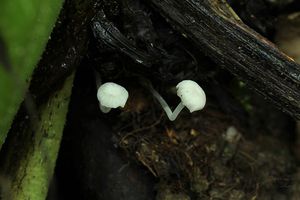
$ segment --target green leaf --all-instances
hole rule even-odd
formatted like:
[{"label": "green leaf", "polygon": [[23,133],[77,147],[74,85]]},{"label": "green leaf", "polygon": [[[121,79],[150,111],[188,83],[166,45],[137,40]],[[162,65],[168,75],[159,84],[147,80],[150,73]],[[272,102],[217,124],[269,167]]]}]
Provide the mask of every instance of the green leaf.
[{"label": "green leaf", "polygon": [[0,149],[3,144],[14,117],[27,89],[30,78],[34,68],[37,64],[48,40],[60,10],[62,6],[63,0],[45,0],[41,1],[37,0],[0,0],[0,40],[2,41],[0,44]]}]

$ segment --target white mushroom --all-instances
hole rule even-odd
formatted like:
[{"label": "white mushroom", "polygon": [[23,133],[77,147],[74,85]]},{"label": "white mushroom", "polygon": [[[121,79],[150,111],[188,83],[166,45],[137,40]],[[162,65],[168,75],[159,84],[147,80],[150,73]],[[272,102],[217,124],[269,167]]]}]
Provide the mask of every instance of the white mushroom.
[{"label": "white mushroom", "polygon": [[229,126],[226,131],[224,135],[224,138],[227,142],[232,143],[236,143],[240,140],[241,136],[241,135],[237,129],[233,126]]},{"label": "white mushroom", "polygon": [[203,109],[205,105],[206,101],[206,97],[205,93],[201,87],[194,81],[190,80],[185,80],[183,81],[182,81],[176,86],[177,90],[177,95],[181,98],[181,102],[182,106],[181,105],[182,109],[184,106],[188,108],[191,113],[195,111],[197,111]]},{"label": "white mushroom", "polygon": [[168,117],[171,121],[174,121],[177,117],[178,115],[184,107],[187,107],[191,113],[202,109],[204,108],[206,101],[206,96],[203,90],[195,81],[189,80],[184,80],[179,83],[176,87],[177,91],[177,95],[181,98],[181,102],[178,105],[172,113],[172,111],[166,102],[157,91],[150,87],[150,89],[152,93],[160,103],[165,111]]},{"label": "white mushroom", "polygon": [[98,90],[97,94],[97,98],[98,98],[100,104],[100,108],[103,113],[107,113],[112,109],[110,108],[124,107],[127,101],[129,95],[128,94],[127,90],[123,87],[115,83],[111,82],[107,82],[107,83],[101,85]]}]

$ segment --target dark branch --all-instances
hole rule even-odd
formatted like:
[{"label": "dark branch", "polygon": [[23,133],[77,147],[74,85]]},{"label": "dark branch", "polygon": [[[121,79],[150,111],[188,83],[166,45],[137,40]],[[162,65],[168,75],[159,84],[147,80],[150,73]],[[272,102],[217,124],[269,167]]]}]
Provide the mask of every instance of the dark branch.
[{"label": "dark branch", "polygon": [[239,19],[228,5],[224,1],[218,0],[150,0],[163,16],[167,18],[170,23],[185,36],[191,40],[201,49],[216,62],[246,82],[259,93],[276,104],[282,110],[288,113],[294,117],[300,119],[300,66],[294,62],[291,58],[281,52],[269,41],[248,27]]}]

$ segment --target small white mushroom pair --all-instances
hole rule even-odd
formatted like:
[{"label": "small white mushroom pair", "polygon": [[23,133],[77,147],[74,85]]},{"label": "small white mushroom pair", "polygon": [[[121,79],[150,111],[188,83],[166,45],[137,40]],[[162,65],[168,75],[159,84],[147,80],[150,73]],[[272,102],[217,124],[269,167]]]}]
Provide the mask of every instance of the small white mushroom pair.
[{"label": "small white mushroom pair", "polygon": [[[184,80],[179,83],[176,87],[177,91],[177,95],[180,97],[181,101],[178,105],[173,113],[169,106],[159,93],[151,86],[148,87],[153,95],[159,102],[163,108],[167,115],[170,120],[173,121],[177,118],[178,115],[184,107],[187,107],[191,113],[200,110],[204,108],[206,101],[206,96],[202,88],[195,82],[191,80]],[[105,113],[109,112],[111,108],[124,107],[128,98],[128,94],[127,90],[123,87],[117,84],[109,82],[100,86],[97,93],[97,96],[100,103],[100,107],[101,111]]]}]

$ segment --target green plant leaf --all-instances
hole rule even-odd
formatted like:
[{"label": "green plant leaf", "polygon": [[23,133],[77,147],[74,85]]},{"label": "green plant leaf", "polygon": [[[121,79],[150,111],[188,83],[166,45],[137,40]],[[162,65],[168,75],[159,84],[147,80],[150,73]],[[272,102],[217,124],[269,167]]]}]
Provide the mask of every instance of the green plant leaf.
[{"label": "green plant leaf", "polygon": [[45,0],[41,1],[35,0],[1,0],[0,3],[0,82],[0,149],[4,142],[9,128],[27,89],[30,78],[34,68],[38,62],[48,40],[60,10],[62,6],[63,0]]}]

